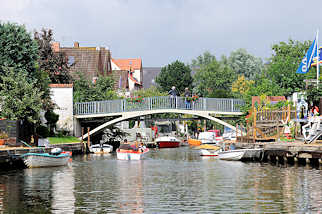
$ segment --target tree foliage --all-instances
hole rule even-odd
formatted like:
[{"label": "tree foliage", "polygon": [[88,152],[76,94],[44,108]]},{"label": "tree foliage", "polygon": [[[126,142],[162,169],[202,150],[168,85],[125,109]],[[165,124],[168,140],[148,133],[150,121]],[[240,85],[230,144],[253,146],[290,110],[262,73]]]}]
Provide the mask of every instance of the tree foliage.
[{"label": "tree foliage", "polygon": [[236,76],[233,70],[229,66],[224,64],[219,61],[213,60],[210,64],[201,66],[194,76],[194,91],[201,96],[208,97],[226,97],[230,95],[231,87],[232,82],[235,80]]},{"label": "tree foliage", "polygon": [[4,75],[4,67],[10,67],[15,68],[15,71],[23,71],[27,73],[26,78],[33,79],[37,78],[35,72],[35,65],[37,61],[38,57],[38,46],[36,42],[32,38],[31,34],[27,32],[26,28],[24,26],[10,23],[0,23],[0,74]]},{"label": "tree foliage", "polygon": [[183,92],[186,87],[191,88],[193,80],[191,76],[191,68],[178,60],[162,68],[160,73],[156,78],[156,82],[160,88],[161,92],[165,92],[170,90],[172,86],[175,86],[177,91],[180,93],[184,93]]},{"label": "tree foliage", "polygon": [[192,66],[197,66],[201,67],[202,66],[206,66],[210,64],[212,62],[216,60],[216,57],[209,52],[210,51],[206,51],[201,55],[200,55],[195,59],[192,60]]},{"label": "tree foliage", "polygon": [[280,86],[284,91],[286,95],[290,95],[294,92],[296,92],[304,89],[304,84],[303,80],[309,76],[310,76],[314,69],[311,68],[310,72],[306,75],[302,74],[297,74],[296,71],[299,66],[301,61],[303,57],[306,53],[311,43],[310,41],[301,42],[297,41],[294,41],[290,39],[288,43],[284,42],[281,42],[272,46],[273,54],[270,60],[270,64],[268,65],[267,72],[267,78],[270,79]]},{"label": "tree foliage", "polygon": [[39,115],[42,108],[42,98],[43,92],[39,88],[35,87],[35,81],[27,81],[27,72],[22,71],[17,68],[3,68],[4,75],[0,75],[0,95],[1,111],[0,116],[12,120],[26,120],[32,123],[36,123],[39,119]]},{"label": "tree foliage", "polygon": [[51,29],[45,30],[47,29],[42,29],[40,33],[39,32],[35,32],[34,34],[34,38],[37,42],[39,47],[38,49],[39,53],[39,57],[38,61],[40,69],[46,71],[48,74],[52,83],[70,83],[72,79],[69,72],[70,68],[71,65],[68,64],[66,55],[65,54],[61,52],[57,53],[54,52],[52,48],[53,37],[53,33]]},{"label": "tree foliage", "polygon": [[163,96],[167,96],[169,94],[166,92],[161,92],[157,87],[153,86],[150,87],[150,88],[138,90],[139,91],[134,91],[134,96],[149,97]]},{"label": "tree foliage", "polygon": [[115,99],[117,98],[117,94],[116,93],[113,89],[114,83],[113,79],[109,76],[99,76],[95,83],[93,83],[84,77],[84,74],[80,73],[78,75],[78,79],[74,80],[74,84],[73,86],[74,90],[73,94],[74,94],[73,98],[74,102],[81,102],[98,101]]},{"label": "tree foliage", "polygon": [[257,75],[261,74],[263,68],[263,64],[261,58],[257,58],[254,56],[250,54],[244,49],[238,49],[235,51],[231,52],[230,56],[228,60],[228,64],[237,75],[242,75],[247,79],[254,79]]}]

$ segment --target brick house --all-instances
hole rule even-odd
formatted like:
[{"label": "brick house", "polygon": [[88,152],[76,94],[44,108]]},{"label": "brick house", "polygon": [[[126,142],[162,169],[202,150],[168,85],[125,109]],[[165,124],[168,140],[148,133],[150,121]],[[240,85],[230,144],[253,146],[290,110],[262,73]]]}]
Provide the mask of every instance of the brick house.
[{"label": "brick house", "polygon": [[143,74],[142,61],[140,58],[120,59],[116,59],[112,58],[111,60],[111,64],[116,87],[114,88],[123,89],[128,92],[135,90],[141,89],[143,84]]},{"label": "brick house", "polygon": [[112,71],[111,62],[111,54],[110,50],[103,47],[80,47],[78,42],[74,42],[74,47],[61,47],[59,42],[53,42],[52,47],[54,52],[61,52],[65,53],[69,64],[75,64],[71,68],[70,72],[73,77],[75,77],[77,72],[83,73],[86,78],[95,82],[95,81],[99,75],[111,75]]}]

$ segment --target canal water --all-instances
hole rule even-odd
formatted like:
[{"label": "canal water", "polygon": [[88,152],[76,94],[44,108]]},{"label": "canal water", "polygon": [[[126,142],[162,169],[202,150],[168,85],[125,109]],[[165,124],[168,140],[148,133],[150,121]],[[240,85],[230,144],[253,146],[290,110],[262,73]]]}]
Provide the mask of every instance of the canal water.
[{"label": "canal water", "polygon": [[322,213],[322,170],[316,169],[309,166],[286,166],[272,165],[268,163],[238,162],[223,161],[209,157],[200,157],[197,150],[185,147],[171,149],[151,150],[145,159],[140,161],[124,161],[116,160],[116,154],[75,156],[68,166],[50,168],[24,169],[8,171],[0,171],[0,213],[265,213]]}]

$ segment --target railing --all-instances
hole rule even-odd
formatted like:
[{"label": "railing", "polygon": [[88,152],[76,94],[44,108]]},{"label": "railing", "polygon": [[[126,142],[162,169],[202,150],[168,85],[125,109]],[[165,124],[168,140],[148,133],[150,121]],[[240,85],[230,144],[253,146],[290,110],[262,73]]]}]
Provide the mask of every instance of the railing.
[{"label": "railing", "polygon": [[240,112],[240,106],[244,105],[244,101],[237,99],[215,98],[200,98],[196,101],[190,101],[191,106],[189,109],[185,102],[187,100],[183,97],[177,97],[173,98],[167,97],[146,97],[140,102],[131,102],[126,99],[118,100],[97,101],[89,102],[75,103],[74,108],[74,115],[83,115],[98,114],[115,113],[135,111],[157,110],[160,109],[188,109],[202,111],[231,112]]}]

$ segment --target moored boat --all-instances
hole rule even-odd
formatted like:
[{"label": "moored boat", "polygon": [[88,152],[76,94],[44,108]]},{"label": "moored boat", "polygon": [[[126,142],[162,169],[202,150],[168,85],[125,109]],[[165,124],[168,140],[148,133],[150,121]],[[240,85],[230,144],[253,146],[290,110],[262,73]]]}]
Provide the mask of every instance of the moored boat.
[{"label": "moored boat", "polygon": [[201,145],[201,141],[196,139],[189,138],[188,140],[188,144],[192,146],[200,146]]},{"label": "moored boat", "polygon": [[239,150],[231,150],[218,152],[218,155],[219,159],[224,160],[233,160],[233,161],[237,160],[241,160],[243,157],[246,151],[247,150],[241,149]]},{"label": "moored boat", "polygon": [[23,159],[26,166],[30,168],[44,167],[61,166],[66,165],[71,156],[72,155],[68,152],[64,152],[59,148],[54,148],[56,149],[52,149],[50,153],[28,153],[21,155]]},{"label": "moored boat", "polygon": [[220,152],[220,147],[212,145],[205,144],[203,145],[202,145],[198,147],[200,150],[200,155],[203,156],[218,156],[219,150]]},{"label": "moored boat", "polygon": [[160,137],[155,140],[157,145],[158,145],[159,148],[170,148],[179,147],[181,142],[180,140],[174,137],[170,136],[164,136]]},{"label": "moored boat", "polygon": [[108,144],[93,144],[95,145],[91,145],[89,149],[89,151],[96,154],[100,154],[111,153],[113,150],[113,146]]},{"label": "moored boat", "polygon": [[117,159],[120,160],[139,160],[143,159],[145,155],[149,150],[148,148],[144,148],[142,149],[135,150],[131,150],[117,149],[116,151],[117,155]]}]

